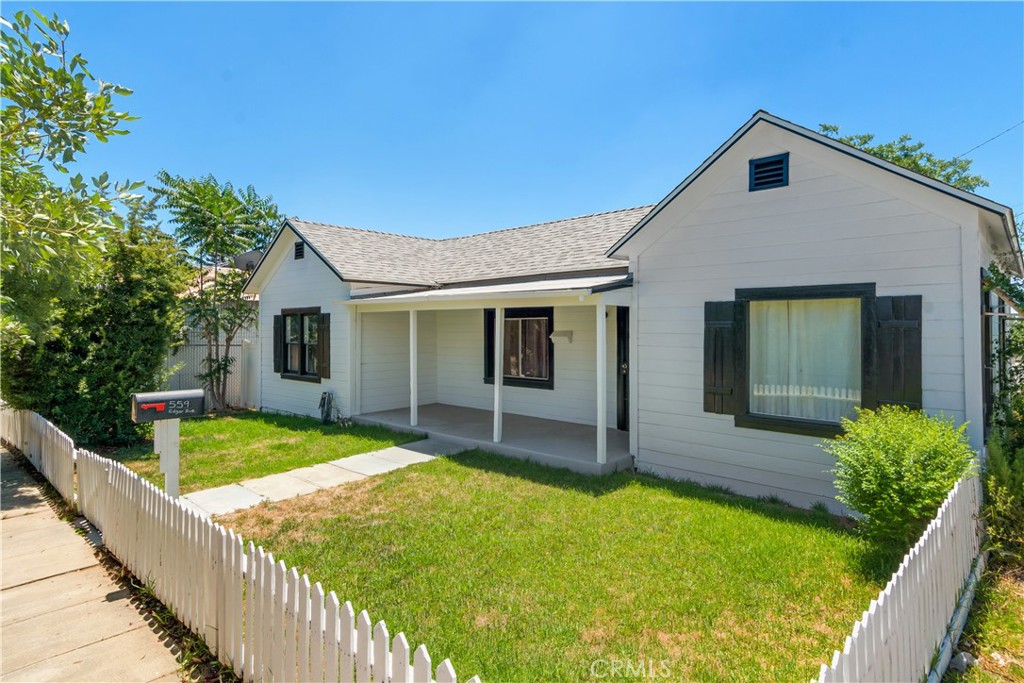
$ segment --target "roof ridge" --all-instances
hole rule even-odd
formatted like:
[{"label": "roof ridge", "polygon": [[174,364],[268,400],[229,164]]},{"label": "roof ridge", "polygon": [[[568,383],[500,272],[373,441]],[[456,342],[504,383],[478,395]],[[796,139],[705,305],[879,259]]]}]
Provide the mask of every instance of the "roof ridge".
[{"label": "roof ridge", "polygon": [[435,242],[443,241],[442,239],[411,235],[357,227],[325,223],[317,221],[312,221],[303,219],[296,216],[292,216],[287,219],[292,220],[305,224],[368,233],[379,235],[384,235],[424,241]]},{"label": "roof ridge", "polygon": [[657,204],[646,204],[636,206],[578,215],[569,217],[538,222],[524,225],[472,233],[467,235],[439,238],[435,238],[404,234],[371,229],[305,220],[296,216],[292,216],[287,220],[294,220],[301,223],[381,235],[385,235],[438,243],[460,240],[469,238],[542,226],[595,217],[644,209],[652,209]]},{"label": "roof ridge", "polygon": [[507,228],[498,229],[474,233],[467,235],[443,238],[437,239],[438,242],[444,242],[500,233],[548,225],[618,213],[622,213],[646,208],[647,209],[653,208],[657,204],[647,204],[630,207],[573,216],[564,218],[545,221]]}]

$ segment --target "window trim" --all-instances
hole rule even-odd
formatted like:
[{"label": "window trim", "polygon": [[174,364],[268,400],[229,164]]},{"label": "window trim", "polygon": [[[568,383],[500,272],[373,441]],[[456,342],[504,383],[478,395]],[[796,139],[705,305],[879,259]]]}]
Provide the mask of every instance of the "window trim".
[{"label": "window trim", "polygon": [[750,301],[817,299],[861,299],[861,407],[871,408],[877,404],[874,382],[874,330],[877,325],[875,306],[876,290],[875,282],[849,284],[735,289],[736,313],[735,339],[738,346],[736,357],[736,392],[741,412],[734,417],[734,426],[821,437],[834,437],[842,432],[842,427],[834,423],[803,418],[772,416],[749,413],[749,357],[750,345],[748,319]]},{"label": "window trim", "polygon": [[[301,372],[297,373],[283,370],[287,365],[288,348],[287,335],[287,317],[292,316],[300,316],[300,332],[304,337],[305,329],[302,323],[302,317],[312,315],[318,316],[316,323],[319,327],[320,307],[284,308],[280,314],[282,318],[282,334],[286,336],[282,341],[282,360],[280,377],[284,379],[315,383],[321,383],[321,373],[307,373]],[[306,359],[305,348],[303,348],[300,357],[300,365],[305,366]],[[304,347],[308,344],[303,341],[299,344]],[[318,337],[318,349],[321,342]]]},{"label": "window trim", "polygon": [[[532,307],[528,308],[511,308],[505,309],[505,320],[536,318],[546,318],[548,322],[548,379],[536,379],[517,377],[503,377],[502,386],[520,387],[553,390],[555,375],[554,344],[550,338],[550,333],[554,331],[554,307]],[[494,385],[494,334],[495,308],[484,309],[484,384]]]}]

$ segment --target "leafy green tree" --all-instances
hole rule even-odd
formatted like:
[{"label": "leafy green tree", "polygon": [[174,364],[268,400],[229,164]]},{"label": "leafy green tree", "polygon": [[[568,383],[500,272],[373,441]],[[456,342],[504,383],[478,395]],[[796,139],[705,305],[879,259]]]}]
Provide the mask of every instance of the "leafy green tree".
[{"label": "leafy green tree", "polygon": [[221,410],[227,407],[227,384],[234,359],[230,356],[230,348],[239,331],[258,322],[258,306],[241,292],[248,274],[230,266],[230,257],[250,250],[265,248],[283,218],[271,196],[262,197],[251,185],[237,191],[231,183],[220,183],[212,175],[188,179],[161,171],[156,178],[160,185],[152,188],[169,212],[180,244],[192,252],[196,269],[190,294],[183,300],[188,324],[199,330],[207,348],[203,372],[200,376],[210,393],[214,409]]},{"label": "leafy green tree", "polygon": [[135,118],[115,107],[114,98],[131,94],[129,89],[96,79],[87,68],[88,60],[67,50],[70,27],[58,17],[18,11],[11,21],[0,19],[0,74],[5,102],[0,112],[3,135],[0,144],[0,276],[3,288],[0,328],[5,360],[15,359],[23,345],[44,340],[52,333],[53,300],[70,295],[98,267],[105,239],[120,225],[115,209],[117,202],[128,199],[140,183],[111,183],[106,173],[87,182],[80,174],[71,175],[70,169],[91,141],[103,142],[128,131],[122,126]]},{"label": "leafy green tree", "polygon": [[24,360],[4,375],[4,396],[48,416],[77,441],[90,444],[126,444],[142,437],[141,427],[131,422],[128,398],[131,392],[158,390],[166,380],[165,360],[174,343],[180,340],[183,317],[180,300],[187,283],[188,267],[173,238],[160,230],[154,216],[154,200],[133,202],[124,220],[125,230],[108,235],[106,249],[94,280],[73,298],[74,306],[57,300],[54,333],[47,341],[24,349]]},{"label": "leafy green tree", "polygon": [[895,140],[883,143],[874,144],[875,136],[871,134],[840,135],[840,127],[832,124],[819,124],[820,131],[826,136],[918,173],[970,192],[989,185],[988,181],[981,176],[969,173],[973,160],[960,157],[944,159],[924,150],[925,142],[915,141],[910,134],[904,134]]}]

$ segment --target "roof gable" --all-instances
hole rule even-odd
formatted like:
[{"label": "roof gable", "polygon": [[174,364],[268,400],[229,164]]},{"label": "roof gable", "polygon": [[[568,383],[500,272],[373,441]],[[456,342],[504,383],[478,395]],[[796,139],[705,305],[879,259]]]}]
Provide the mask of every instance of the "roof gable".
[{"label": "roof gable", "polygon": [[718,148],[631,229],[608,250],[607,255],[612,258],[623,258],[617,252],[666,207],[712,167],[725,153],[758,124],[772,125],[813,142],[819,143],[838,152],[863,161],[872,166],[895,174],[905,179],[967,203],[997,216],[1002,223],[1010,247],[1020,268],[1024,267],[1014,225],[1012,210],[1008,207],[926,176],[922,175],[806,128],[760,110]]}]

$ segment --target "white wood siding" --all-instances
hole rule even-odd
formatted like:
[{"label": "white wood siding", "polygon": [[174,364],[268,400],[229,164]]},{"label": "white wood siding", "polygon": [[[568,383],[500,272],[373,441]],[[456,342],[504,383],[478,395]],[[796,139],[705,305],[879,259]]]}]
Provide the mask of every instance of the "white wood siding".
[{"label": "white wood siding", "polygon": [[[703,302],[734,300],[736,288],[874,282],[879,295],[923,295],[923,399],[927,411],[965,419],[963,291],[961,276],[961,225],[900,197],[863,175],[874,169],[858,169],[844,156],[798,137],[773,129],[741,139],[703,176],[650,223],[626,249],[637,261],[636,283],[639,299],[638,349],[639,397],[639,468],[669,476],[722,485],[747,495],[776,495],[803,506],[822,501],[837,510],[830,459],[818,446],[818,438],[734,427],[733,417],[703,413]],[[790,151],[790,184],[786,188],[748,192],[748,159]]]},{"label": "white wood siding", "polygon": [[[554,345],[554,390],[514,387],[504,387],[504,411],[510,413],[591,425],[596,424],[595,374],[596,344],[596,311],[594,306],[554,307],[554,329],[573,331],[572,343],[559,342]],[[489,410],[493,408],[493,385],[483,383],[484,365],[483,310],[437,311],[437,384],[436,401],[440,403]],[[607,320],[608,342],[607,364],[608,386],[606,406],[609,426],[616,425],[615,343],[616,337],[614,308],[610,308]]]},{"label": "white wood siding", "polygon": [[[342,282],[316,255],[311,249],[307,249],[303,259],[293,260],[293,247],[296,236],[289,230],[278,239],[278,244],[265,265],[274,269],[260,293],[259,333],[261,342],[261,408],[265,410],[315,416],[319,416],[319,402],[322,391],[333,391],[336,408],[343,415],[349,414],[348,370],[347,365],[348,341],[348,313],[341,301],[348,298],[348,285]],[[282,379],[273,369],[273,317],[286,308],[317,307],[324,313],[331,313],[331,377],[319,383]]]},{"label": "white wood siding", "polygon": [[366,313],[362,315],[361,324],[362,341],[361,346],[361,408],[364,413],[386,410],[409,406],[409,314],[405,311],[384,313]]}]

